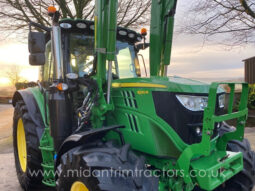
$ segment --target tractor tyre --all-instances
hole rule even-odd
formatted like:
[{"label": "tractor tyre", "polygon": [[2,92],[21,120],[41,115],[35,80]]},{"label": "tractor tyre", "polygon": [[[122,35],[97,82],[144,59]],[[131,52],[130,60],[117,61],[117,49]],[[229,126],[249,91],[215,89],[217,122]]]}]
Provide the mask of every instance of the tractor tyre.
[{"label": "tractor tyre", "polygon": [[13,123],[13,140],[14,154],[17,177],[22,188],[26,191],[36,187],[42,186],[42,169],[41,165],[42,159],[40,148],[39,150],[40,139],[37,134],[37,127],[31,119],[26,106],[22,100],[16,103],[14,112]]},{"label": "tractor tyre", "polygon": [[145,168],[145,161],[143,157],[139,157],[132,152],[129,145],[125,145],[121,147],[117,147],[111,142],[103,143],[99,141],[89,145],[77,147],[69,151],[62,156],[60,164],[57,169],[58,174],[59,176],[57,180],[57,191],[128,191],[158,191],[158,179],[152,176],[146,176],[142,173],[140,177],[134,175],[135,172],[144,172]]},{"label": "tractor tyre", "polygon": [[243,162],[244,166],[243,170],[228,181],[227,181],[222,190],[227,191],[252,191],[253,188],[255,184],[255,152],[251,150],[251,147],[249,142],[246,138],[242,141],[230,141],[227,146],[227,150],[229,151],[236,152],[242,152],[243,154]]},{"label": "tractor tyre", "polygon": [[[255,152],[251,150],[251,147],[249,142],[247,139],[243,139],[243,141],[239,141],[235,140],[231,141],[227,144],[227,151],[238,152],[242,152],[243,154],[243,161],[244,167],[242,171],[233,177],[225,183],[213,191],[252,191],[253,188],[255,184]],[[224,133],[231,132],[235,130],[230,126],[228,124],[224,123],[224,125],[221,129],[220,135],[223,135]],[[196,191],[202,191],[201,189],[197,188],[193,190]]]},{"label": "tractor tyre", "polygon": [[[252,190],[255,185],[255,153],[251,148],[249,141],[247,139],[243,139],[243,141],[239,141],[235,140],[229,142],[227,146],[227,151],[238,152],[242,152],[243,154],[243,162],[244,166],[243,170],[225,183],[222,187],[217,189],[216,191],[252,191]],[[221,135],[225,133],[234,131],[235,129],[224,122],[222,127],[221,130],[220,135]]]}]

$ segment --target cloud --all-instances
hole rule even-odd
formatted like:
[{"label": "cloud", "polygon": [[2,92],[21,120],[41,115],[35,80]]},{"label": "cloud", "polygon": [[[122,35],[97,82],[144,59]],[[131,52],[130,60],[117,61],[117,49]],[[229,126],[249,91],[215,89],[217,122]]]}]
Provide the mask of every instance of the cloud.
[{"label": "cloud", "polygon": [[236,80],[243,79],[244,71],[244,69],[240,68],[236,68],[238,69],[229,69],[213,70],[205,71],[197,71],[187,72],[181,73],[179,70],[178,72],[174,71],[170,71],[169,74],[170,75],[174,75],[177,73],[179,74],[176,76],[179,76],[187,78],[196,79],[198,80],[211,82],[212,81],[219,81],[232,80]]},{"label": "cloud", "polygon": [[[251,46],[245,48],[239,49],[233,49],[230,51],[223,50],[223,49],[216,45],[212,46],[204,46],[203,49],[199,50],[199,45],[194,37],[194,43],[189,43],[185,45],[182,40],[176,40],[173,44],[172,62],[169,68],[169,74],[188,76],[192,78],[196,78],[200,77],[202,78],[206,77],[211,79],[216,78],[242,78],[244,75],[244,64],[242,60],[254,56],[255,48]],[[193,39],[188,39],[191,41]]]},{"label": "cloud", "polygon": [[[171,64],[169,68],[169,74],[193,78],[223,79],[244,78],[244,65],[242,61],[247,58],[255,56],[255,49],[254,45],[227,50],[221,45],[217,45],[212,43],[203,44],[203,38],[198,35],[194,35],[180,34],[176,32],[174,35],[174,38],[172,54],[172,60]],[[177,12],[176,19],[176,26],[179,26],[184,23],[182,22],[188,14],[187,13],[189,6],[194,0],[184,0],[178,2]],[[221,36],[217,36],[217,41],[224,38],[224,34]]]}]

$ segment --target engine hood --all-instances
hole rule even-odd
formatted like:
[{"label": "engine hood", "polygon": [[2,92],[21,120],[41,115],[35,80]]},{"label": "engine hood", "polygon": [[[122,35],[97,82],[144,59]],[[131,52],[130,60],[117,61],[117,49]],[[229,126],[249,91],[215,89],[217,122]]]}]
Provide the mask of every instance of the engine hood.
[{"label": "engine hood", "polygon": [[[158,77],[142,78],[138,78],[124,79],[114,80],[112,84],[113,88],[147,88],[154,89],[158,91],[166,91],[179,93],[200,94],[208,94],[210,86],[210,84],[189,79],[174,76],[172,77]],[[224,91],[222,88],[218,88],[218,93],[224,93]]]}]

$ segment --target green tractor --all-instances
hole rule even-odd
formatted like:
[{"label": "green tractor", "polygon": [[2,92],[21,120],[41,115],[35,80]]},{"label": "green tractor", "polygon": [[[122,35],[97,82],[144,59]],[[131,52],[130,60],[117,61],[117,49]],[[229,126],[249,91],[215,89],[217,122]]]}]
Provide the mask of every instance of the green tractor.
[{"label": "green tractor", "polygon": [[[146,43],[146,29],[140,35],[134,31],[116,26],[118,0],[95,0],[95,22],[79,19],[60,18],[60,13],[52,7],[48,8],[52,21],[52,27],[48,28],[31,22],[29,37],[30,65],[41,65],[40,78],[37,86],[17,91],[13,98],[13,106],[15,107],[13,131],[15,160],[18,179],[24,190],[30,190],[35,187],[45,191],[48,187],[62,191],[190,191],[194,190],[251,191],[255,180],[255,153],[251,150],[249,142],[244,137],[244,129],[248,112],[247,107],[248,85],[243,83],[240,104],[237,111],[233,109],[236,83],[217,83],[207,84],[177,77],[167,77],[167,69],[170,63],[174,22],[177,0],[152,0],[151,13],[150,43]],[[150,76],[142,77],[145,69],[143,63],[139,63],[139,51],[150,47]],[[220,84],[228,85],[231,89],[228,108],[225,108],[225,94]],[[229,126],[225,121],[236,119],[236,127]],[[43,32],[32,32],[36,28]]]}]

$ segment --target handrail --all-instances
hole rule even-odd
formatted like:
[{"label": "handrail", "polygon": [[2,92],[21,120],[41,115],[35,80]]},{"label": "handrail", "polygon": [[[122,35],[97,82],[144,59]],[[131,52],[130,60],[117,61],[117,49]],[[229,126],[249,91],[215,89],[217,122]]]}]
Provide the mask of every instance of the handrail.
[{"label": "handrail", "polygon": [[[226,150],[227,143],[231,140],[242,140],[244,135],[244,128],[245,124],[248,114],[247,103],[248,105],[248,96],[249,88],[247,83],[212,83],[211,88],[210,86],[209,97],[208,106],[205,110],[204,115],[204,123],[203,130],[208,131],[204,133],[212,133],[216,122],[220,122],[229,120],[233,119],[237,119],[237,126],[236,131],[229,133],[224,134],[222,137],[220,137],[217,143],[217,148],[222,151]],[[216,116],[215,113],[216,102],[217,92],[219,85],[223,85],[223,84],[227,85],[231,88],[229,101],[228,108],[228,113],[224,115]],[[233,112],[234,100],[235,92],[235,88],[237,84],[243,85],[242,86],[242,91],[241,98],[237,112]],[[202,139],[205,138],[204,136]]]},{"label": "handrail", "polygon": [[[221,151],[225,151],[228,141],[236,139],[237,140],[242,140],[244,135],[244,130],[245,122],[247,118],[248,114],[247,104],[248,102],[248,83],[212,83],[210,87],[208,105],[204,112],[203,126],[202,135],[202,140],[200,143],[187,146],[179,158],[177,162],[179,168],[183,170],[184,174],[184,180],[186,184],[192,184],[192,180],[189,174],[190,164],[193,157],[198,155],[201,156],[209,156],[211,152],[211,137],[212,137],[216,122],[221,122],[226,120],[235,119],[238,121],[236,131],[225,134],[217,140],[216,148]],[[228,114],[217,116],[215,114],[218,87],[224,84],[228,85],[231,89],[230,93],[230,97],[228,109]],[[234,99],[235,87],[238,84],[242,84],[242,91],[241,98],[238,111],[237,112],[233,112]]]}]

